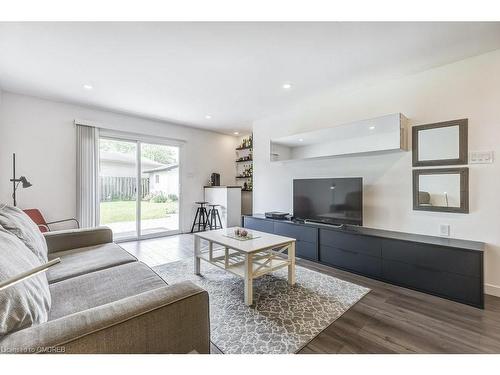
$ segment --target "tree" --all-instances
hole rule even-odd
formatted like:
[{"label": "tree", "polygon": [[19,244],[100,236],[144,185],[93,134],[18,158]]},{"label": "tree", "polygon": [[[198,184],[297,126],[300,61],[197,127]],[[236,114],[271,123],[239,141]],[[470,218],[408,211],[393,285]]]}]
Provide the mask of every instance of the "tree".
[{"label": "tree", "polygon": [[[142,157],[167,165],[178,163],[178,148],[164,145],[143,143],[141,146],[141,157]],[[100,141],[100,151],[105,151],[123,153],[127,154],[136,152],[136,143],[119,141],[101,138]]]}]

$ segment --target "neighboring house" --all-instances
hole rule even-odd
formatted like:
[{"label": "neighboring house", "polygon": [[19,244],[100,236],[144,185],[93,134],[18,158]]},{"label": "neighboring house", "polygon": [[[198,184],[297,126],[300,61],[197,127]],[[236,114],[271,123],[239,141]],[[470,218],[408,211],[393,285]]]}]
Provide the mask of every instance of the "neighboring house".
[{"label": "neighboring house", "polygon": [[[149,193],[162,192],[166,194],[172,194],[179,195],[179,185],[178,164],[168,165],[163,164],[143,157],[141,164],[142,173],[141,174],[142,179],[148,179],[149,187]],[[99,175],[102,177],[109,177],[128,178],[135,179],[137,174],[136,167],[136,160],[135,155],[109,151],[100,151],[100,167]]]},{"label": "neighboring house", "polygon": [[143,174],[149,176],[149,181],[150,193],[161,192],[168,194],[172,194],[179,195],[179,181],[178,164],[171,165],[166,165],[148,170],[143,170]]}]

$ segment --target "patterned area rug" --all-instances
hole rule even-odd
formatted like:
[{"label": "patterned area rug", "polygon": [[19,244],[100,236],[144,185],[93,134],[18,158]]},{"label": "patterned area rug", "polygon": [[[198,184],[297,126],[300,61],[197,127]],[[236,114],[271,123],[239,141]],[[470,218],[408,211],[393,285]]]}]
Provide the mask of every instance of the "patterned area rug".
[{"label": "patterned area rug", "polygon": [[186,280],[191,281],[208,291],[210,303],[211,341],[224,353],[232,353],[254,354],[258,353],[281,354],[294,353],[298,351],[369,292],[367,288],[301,267],[296,265],[296,285],[292,287],[288,285],[286,268],[254,280],[254,307],[248,307],[243,302],[243,279],[233,275],[206,262],[201,262],[201,277],[193,274],[193,260],[190,258],[154,267],[155,271],[170,284]]}]

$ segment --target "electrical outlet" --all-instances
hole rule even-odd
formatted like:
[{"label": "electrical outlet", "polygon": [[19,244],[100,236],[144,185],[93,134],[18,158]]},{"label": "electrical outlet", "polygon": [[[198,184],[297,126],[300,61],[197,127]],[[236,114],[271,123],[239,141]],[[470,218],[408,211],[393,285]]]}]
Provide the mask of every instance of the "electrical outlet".
[{"label": "electrical outlet", "polygon": [[440,235],[443,236],[449,237],[450,235],[450,225],[448,224],[440,224]]},{"label": "electrical outlet", "polygon": [[493,163],[494,156],[494,152],[492,151],[471,151],[469,155],[469,163],[472,164],[488,164]]}]

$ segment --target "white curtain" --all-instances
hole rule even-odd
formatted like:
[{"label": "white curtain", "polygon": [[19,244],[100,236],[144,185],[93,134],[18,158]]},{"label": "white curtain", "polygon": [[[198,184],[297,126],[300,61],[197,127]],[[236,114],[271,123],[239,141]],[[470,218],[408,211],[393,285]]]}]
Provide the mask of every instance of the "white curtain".
[{"label": "white curtain", "polygon": [[98,225],[99,209],[98,200],[99,196],[98,189],[98,174],[99,156],[98,152],[99,130],[98,128],[91,126],[80,124],[75,121],[77,133],[77,193],[77,217],[80,222],[82,228],[94,227]]}]

